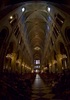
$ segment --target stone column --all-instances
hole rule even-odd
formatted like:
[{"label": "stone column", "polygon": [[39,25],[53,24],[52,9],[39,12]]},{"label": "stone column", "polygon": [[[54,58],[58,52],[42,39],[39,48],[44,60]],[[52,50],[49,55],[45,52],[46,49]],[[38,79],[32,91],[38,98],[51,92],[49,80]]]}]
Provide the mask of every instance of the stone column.
[{"label": "stone column", "polygon": [[62,71],[62,56],[63,55],[59,54],[55,57],[57,57],[57,61],[58,71],[60,74]]}]

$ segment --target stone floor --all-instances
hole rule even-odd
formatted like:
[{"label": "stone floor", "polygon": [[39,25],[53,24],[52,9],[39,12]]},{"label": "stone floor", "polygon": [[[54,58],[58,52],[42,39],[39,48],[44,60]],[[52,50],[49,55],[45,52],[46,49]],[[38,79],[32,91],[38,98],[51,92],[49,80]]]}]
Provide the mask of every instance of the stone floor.
[{"label": "stone floor", "polygon": [[[32,91],[31,100],[63,100],[61,99],[55,98],[55,94],[52,93],[51,87],[44,83],[44,82],[38,74],[37,74],[34,82],[32,86]],[[53,99],[54,98],[56,99]]]},{"label": "stone floor", "polygon": [[56,82],[57,82],[59,83],[55,85],[53,80],[56,79],[57,78],[57,80],[58,80],[57,76],[56,78],[55,77],[52,73],[52,75],[47,74],[49,75],[45,75],[44,73],[42,74],[30,74],[30,73],[26,76],[25,74],[25,77],[20,77],[19,75],[17,79],[17,77],[15,74],[13,78],[13,75],[7,74],[8,75],[4,74],[0,79],[0,100],[70,100],[70,81],[69,77],[70,79],[69,74],[65,79],[65,84],[63,80],[62,82],[62,77],[60,81],[55,81]]}]

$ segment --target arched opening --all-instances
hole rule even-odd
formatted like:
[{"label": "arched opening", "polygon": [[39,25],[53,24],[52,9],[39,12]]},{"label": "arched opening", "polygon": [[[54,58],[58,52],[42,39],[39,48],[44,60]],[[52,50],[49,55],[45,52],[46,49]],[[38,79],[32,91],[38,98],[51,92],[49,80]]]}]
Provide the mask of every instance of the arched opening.
[{"label": "arched opening", "polygon": [[62,56],[62,67],[63,71],[65,68],[66,70],[68,66],[67,65],[67,53],[63,43],[60,42],[60,52]]},{"label": "arched opening", "polygon": [[68,41],[70,42],[70,28],[67,29],[66,27],[65,34],[65,35]]},{"label": "arched opening", "polygon": [[14,47],[14,43],[12,41],[9,45],[7,52],[7,55],[9,53],[10,55],[13,51]]},{"label": "arched opening", "polygon": [[7,38],[8,40],[9,31],[7,27],[4,27],[0,32],[0,62],[1,60],[0,67],[0,68],[1,73],[3,71],[4,61],[5,54],[7,46],[7,41],[8,43]]},{"label": "arched opening", "polygon": [[54,50],[54,58],[56,61],[56,52]]},{"label": "arched opening", "polygon": [[0,49],[2,47],[4,42],[9,34],[8,29],[5,28],[1,30],[0,35]]}]

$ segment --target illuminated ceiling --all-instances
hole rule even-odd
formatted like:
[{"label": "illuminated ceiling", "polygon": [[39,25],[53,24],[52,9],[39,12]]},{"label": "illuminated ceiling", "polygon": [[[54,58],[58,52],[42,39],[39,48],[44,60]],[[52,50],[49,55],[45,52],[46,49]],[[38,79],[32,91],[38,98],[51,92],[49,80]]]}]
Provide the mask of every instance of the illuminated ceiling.
[{"label": "illuminated ceiling", "polygon": [[42,3],[38,2],[40,3],[36,3],[32,2],[34,3],[27,3],[24,5],[25,11],[23,12],[24,20],[24,28],[26,35],[26,37],[28,41],[31,51],[32,55],[33,53],[33,58],[36,59],[40,59],[41,61],[43,53],[45,48],[44,48],[46,36],[46,31],[48,23],[47,18],[48,20],[48,13],[50,12],[50,8],[46,5],[48,4]]}]

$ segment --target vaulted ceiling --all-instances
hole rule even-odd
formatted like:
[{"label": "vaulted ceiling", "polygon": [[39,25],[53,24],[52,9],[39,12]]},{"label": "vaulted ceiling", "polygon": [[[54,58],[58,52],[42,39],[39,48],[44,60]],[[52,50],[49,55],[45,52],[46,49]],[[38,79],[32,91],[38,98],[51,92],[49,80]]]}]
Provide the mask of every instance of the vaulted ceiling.
[{"label": "vaulted ceiling", "polygon": [[30,4],[32,3],[27,4],[23,7],[25,7],[24,15],[23,13],[24,17],[25,29],[26,33],[26,37],[28,41],[31,51],[33,55],[33,58],[36,59],[40,59],[41,61],[42,57],[42,54],[43,56],[45,42],[46,36],[46,32],[47,22],[48,14],[47,9],[47,5],[44,3],[39,3],[41,2],[37,3],[34,3]]}]

